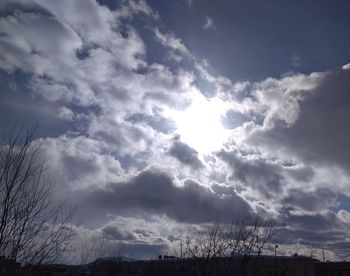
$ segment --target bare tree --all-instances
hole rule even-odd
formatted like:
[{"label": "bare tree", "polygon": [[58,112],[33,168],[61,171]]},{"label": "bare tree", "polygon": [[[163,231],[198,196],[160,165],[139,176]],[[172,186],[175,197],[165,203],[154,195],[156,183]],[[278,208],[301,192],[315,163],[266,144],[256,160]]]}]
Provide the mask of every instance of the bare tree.
[{"label": "bare tree", "polygon": [[96,237],[89,240],[86,239],[81,241],[81,244],[78,252],[78,256],[79,258],[78,263],[81,265],[85,265],[89,262],[95,261],[105,256],[106,254],[106,248],[107,240],[103,237]]},{"label": "bare tree", "polygon": [[[258,218],[253,218],[236,221],[229,224],[222,224],[217,220],[213,223],[206,225],[203,230],[189,235],[186,239],[186,246],[184,256],[189,257],[194,259],[194,266],[196,266],[196,271],[197,275],[206,275],[221,274],[218,271],[223,269],[222,264],[220,268],[220,258],[232,258],[236,260],[234,269],[239,270],[242,275],[246,275],[249,269],[253,275],[257,272],[259,265],[259,258],[271,243],[273,238],[277,231],[274,222],[270,221],[264,221]],[[227,269],[232,269],[232,263],[228,262],[229,266]],[[249,260],[250,256],[254,258]]]},{"label": "bare tree", "polygon": [[43,175],[46,168],[46,162],[43,156],[42,148],[40,143],[35,143],[35,129],[25,130],[22,128],[15,127],[9,134],[0,141],[0,255],[15,261],[28,264],[39,264],[45,262],[53,262],[58,260],[61,251],[73,233],[68,226],[73,214],[73,208],[64,209],[63,202],[54,205],[51,201],[51,195],[52,187]]},{"label": "bare tree", "polygon": [[210,224],[204,226],[204,230],[194,233],[186,237],[186,245],[184,255],[185,257],[200,258],[204,258],[208,259],[216,257],[221,257],[225,256],[229,245],[228,242],[228,233],[226,233],[224,229],[224,225],[220,224],[217,219],[214,223]]},{"label": "bare tree", "polygon": [[257,217],[252,219],[247,219],[241,220],[234,224],[231,224],[231,228],[228,237],[228,242],[229,256],[233,257],[242,256],[248,256],[252,255],[259,256],[261,255],[268,244],[277,233],[277,229],[273,221],[264,221]]},{"label": "bare tree", "polygon": [[254,256],[260,256],[266,247],[271,241],[277,231],[277,230],[273,221],[264,221],[258,218],[254,218],[252,219],[246,219],[237,221],[230,224],[221,224],[217,219],[214,223],[206,225],[204,230],[195,233],[187,237],[185,250],[186,256],[197,258],[233,257],[256,255]]}]

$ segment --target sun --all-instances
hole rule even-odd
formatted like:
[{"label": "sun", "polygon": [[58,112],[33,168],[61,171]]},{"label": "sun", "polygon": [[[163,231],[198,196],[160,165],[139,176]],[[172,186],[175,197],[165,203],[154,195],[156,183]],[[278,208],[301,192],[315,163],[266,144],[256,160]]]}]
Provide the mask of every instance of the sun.
[{"label": "sun", "polygon": [[220,149],[226,139],[227,140],[230,134],[229,130],[224,128],[221,122],[221,119],[229,108],[229,104],[216,97],[208,99],[198,91],[195,91],[190,93],[191,105],[186,109],[181,111],[177,110],[168,110],[167,114],[171,119],[175,121],[177,128],[176,133],[179,134],[181,141],[193,148],[199,153],[203,155],[209,154],[214,151]]}]

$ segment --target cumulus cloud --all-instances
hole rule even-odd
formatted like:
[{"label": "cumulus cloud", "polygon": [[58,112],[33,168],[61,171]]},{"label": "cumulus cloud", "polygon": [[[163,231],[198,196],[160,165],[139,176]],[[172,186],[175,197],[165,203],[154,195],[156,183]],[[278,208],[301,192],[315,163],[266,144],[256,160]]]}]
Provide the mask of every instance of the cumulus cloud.
[{"label": "cumulus cloud", "polygon": [[307,192],[300,190],[294,189],[290,189],[287,196],[281,201],[284,206],[293,208],[298,207],[308,211],[320,211],[336,205],[336,194],[332,191],[328,189],[324,188],[319,188],[314,191]]},{"label": "cumulus cloud", "polygon": [[[350,194],[349,179],[350,158],[348,154],[349,129],[350,79],[348,64],[333,71],[306,74],[290,73],[277,78],[270,78],[257,82],[234,82],[225,76],[215,75],[208,61],[197,58],[182,39],[166,28],[159,14],[144,1],[121,1],[114,10],[93,0],[34,1],[1,1],[0,7],[4,12],[0,16],[0,65],[1,89],[7,92],[0,96],[1,110],[19,111],[9,119],[24,118],[46,122],[42,142],[50,162],[56,198],[67,195],[83,205],[82,213],[89,217],[89,223],[96,233],[130,248],[149,254],[176,239],[183,228],[171,234],[171,229],[160,229],[163,224],[200,223],[219,217],[226,221],[258,214],[275,218],[290,241],[296,240],[317,244],[325,240],[329,249],[342,255],[343,249],[339,242],[347,238],[346,229],[349,223],[349,211],[338,198],[339,193]],[[229,106],[221,120],[230,137],[218,152],[204,155],[184,143],[176,130],[175,121],[165,115],[167,109],[183,110],[190,105],[192,100],[188,95],[194,91],[208,98],[219,99]],[[203,29],[215,29],[213,18],[207,17]],[[149,54],[152,49],[165,55],[158,59]],[[134,24],[137,19],[144,24]]]},{"label": "cumulus cloud", "polygon": [[239,181],[245,189],[249,188],[259,193],[259,197],[262,196],[269,198],[274,197],[282,193],[285,185],[285,180],[281,172],[281,168],[271,160],[261,159],[253,155],[243,156],[237,151],[221,151],[218,155],[221,159],[228,163],[228,164],[232,170],[231,180]]},{"label": "cumulus cloud", "polygon": [[[350,86],[348,71],[338,71],[320,75],[305,79],[305,81],[315,83],[310,86],[301,90],[309,89],[309,91],[303,100],[298,103],[299,96],[295,95],[292,100],[288,100],[288,105],[278,104],[278,114],[268,112],[265,118],[265,124],[270,126],[269,129],[265,129],[257,130],[250,138],[252,144],[272,147],[276,150],[288,152],[296,158],[300,159],[307,163],[312,162],[320,164],[326,164],[330,167],[335,164],[341,168],[348,170],[350,163],[349,157],[345,149],[348,147],[349,135],[347,119],[349,115],[349,111],[347,106],[350,102],[349,96],[347,92]],[[272,124],[272,121],[276,122],[276,119],[281,120],[287,125]],[[282,106],[286,107],[281,111]]]},{"label": "cumulus cloud", "polygon": [[169,154],[174,157],[179,161],[184,164],[193,168],[196,169],[202,168],[203,166],[202,162],[198,159],[198,152],[197,152],[186,144],[179,141],[175,141],[169,151]]},{"label": "cumulus cloud", "polygon": [[308,91],[311,91],[319,85],[320,81],[325,75],[321,73],[313,73],[308,76],[300,74],[287,76],[278,80],[277,79],[269,78],[261,82],[255,84],[253,88],[253,93],[258,102],[258,105],[254,107],[261,110],[259,110],[264,116],[264,126],[268,128],[272,127],[276,124],[280,124],[290,126],[294,124],[298,118],[300,113],[299,103],[309,94]]},{"label": "cumulus cloud", "polygon": [[[37,4],[40,8],[29,12],[25,10],[15,12],[1,18],[0,24],[3,31],[3,35],[0,42],[4,47],[0,59],[1,68],[12,71],[18,68],[29,74],[33,74],[30,84],[34,92],[52,101],[62,100],[83,105],[99,104],[98,94],[107,87],[111,90],[117,89],[110,81],[112,75],[117,72],[115,65],[130,70],[145,65],[142,57],[144,50],[143,42],[132,28],[127,29],[124,36],[119,32],[115,30],[119,25],[118,17],[106,7],[100,5],[94,1],[69,1],[64,5],[41,0]],[[132,8],[127,11],[139,13],[144,9],[136,9],[136,4],[132,0]],[[77,12],[85,16],[76,17]],[[64,10],[69,6],[68,12]],[[49,35],[52,39],[46,39]],[[40,11],[44,9],[45,13]]]},{"label": "cumulus cloud", "polygon": [[226,196],[221,196],[207,188],[192,180],[186,180],[180,186],[175,184],[173,179],[167,174],[163,172],[148,170],[139,174],[127,182],[121,183],[112,183],[105,189],[101,189],[95,190],[87,195],[85,204],[96,211],[98,210],[105,214],[110,214],[119,215],[126,212],[147,212],[166,215],[170,218],[184,222],[205,222],[211,219],[221,218],[223,220],[229,221],[233,218],[243,218],[251,216],[250,206],[232,190]]},{"label": "cumulus cloud", "polygon": [[111,181],[123,174],[123,170],[120,165],[119,161],[115,159],[111,153],[113,149],[109,149],[108,145],[102,142],[83,136],[73,137],[66,135],[56,138],[48,138],[42,141],[42,145],[46,150],[46,154],[50,164],[51,176],[56,183],[57,194],[63,195],[68,190],[81,190],[93,186],[102,186],[106,183]]},{"label": "cumulus cloud", "polygon": [[62,119],[62,120],[71,121],[73,120],[74,115],[73,111],[68,108],[63,106],[64,107],[60,107],[58,111],[58,117]]}]

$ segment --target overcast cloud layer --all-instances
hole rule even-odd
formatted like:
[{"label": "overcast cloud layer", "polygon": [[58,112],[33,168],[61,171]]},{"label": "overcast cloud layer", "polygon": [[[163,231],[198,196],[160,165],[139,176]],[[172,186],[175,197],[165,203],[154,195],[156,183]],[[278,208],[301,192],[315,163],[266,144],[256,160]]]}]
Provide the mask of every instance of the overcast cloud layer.
[{"label": "overcast cloud layer", "polygon": [[[213,73],[220,72],[187,45],[168,25],[165,11],[152,2],[129,0],[112,4],[107,1],[81,0],[48,1],[43,0],[23,1],[8,1],[0,2],[0,121],[2,134],[8,131],[14,123],[38,124],[40,139],[46,150],[57,200],[67,197],[80,206],[79,212],[84,218],[84,223],[76,228],[77,237],[91,239],[103,236],[108,240],[108,246],[117,252],[136,257],[154,257],[180,242],[184,233],[218,217],[224,222],[256,216],[275,219],[281,229],[281,244],[297,244],[326,249],[329,258],[348,258],[350,218],[350,150],[350,68],[344,56],[343,65],[321,71],[313,70],[298,72],[299,57],[295,54],[290,57],[295,70],[287,68],[276,76],[255,80],[247,78],[240,80]],[[207,138],[203,129],[196,133],[202,134],[194,143],[186,139],[172,115],[190,108],[200,96],[211,102],[220,103],[220,122],[224,127],[225,138],[221,146],[210,152],[202,152],[200,145]],[[214,17],[196,10],[196,0],[178,2],[184,13],[193,13],[199,32],[209,40],[216,37],[221,25]],[[202,125],[211,127],[209,120]]]}]

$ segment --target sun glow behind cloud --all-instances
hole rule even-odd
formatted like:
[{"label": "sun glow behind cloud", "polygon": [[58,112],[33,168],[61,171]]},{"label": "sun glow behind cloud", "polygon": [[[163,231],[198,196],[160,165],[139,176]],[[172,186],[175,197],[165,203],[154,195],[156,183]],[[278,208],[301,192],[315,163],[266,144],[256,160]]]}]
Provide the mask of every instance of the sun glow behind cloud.
[{"label": "sun glow behind cloud", "polygon": [[171,118],[175,121],[177,128],[176,132],[180,135],[180,140],[193,148],[201,155],[208,154],[219,149],[228,138],[230,134],[229,130],[224,128],[221,122],[221,119],[229,108],[229,104],[217,98],[208,99],[198,91],[195,91],[190,94],[191,104],[186,110],[168,110],[165,112],[167,116]]}]

